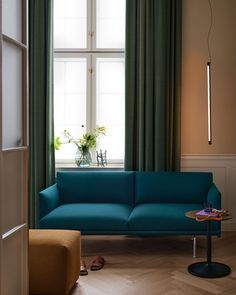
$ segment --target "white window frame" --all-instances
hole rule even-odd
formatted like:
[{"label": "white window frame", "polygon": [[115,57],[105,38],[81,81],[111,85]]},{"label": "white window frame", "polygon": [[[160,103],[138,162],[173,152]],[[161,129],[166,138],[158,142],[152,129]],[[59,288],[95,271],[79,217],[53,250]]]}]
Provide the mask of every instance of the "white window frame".
[{"label": "white window frame", "polygon": [[[86,126],[86,131],[93,130],[96,126],[96,76],[95,78],[96,70],[96,58],[102,57],[106,58],[112,57],[116,58],[120,58],[125,57],[125,48],[97,48],[96,45],[96,4],[97,0],[87,0],[87,48],[54,48],[54,59],[65,58],[78,58],[82,57],[87,59],[87,104],[86,115],[87,119]],[[109,159],[109,164],[124,164],[124,160],[118,159]],[[55,164],[72,164],[71,160],[62,159],[58,159]],[[95,159],[95,150],[93,153],[93,159]]]}]

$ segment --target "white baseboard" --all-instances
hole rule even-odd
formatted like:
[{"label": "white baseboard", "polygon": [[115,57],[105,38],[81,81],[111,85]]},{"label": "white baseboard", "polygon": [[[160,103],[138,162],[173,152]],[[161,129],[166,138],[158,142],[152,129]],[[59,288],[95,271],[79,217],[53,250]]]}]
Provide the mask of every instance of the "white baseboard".
[{"label": "white baseboard", "polygon": [[236,231],[236,155],[228,155],[224,154],[222,155],[181,155],[181,171],[203,171],[212,172],[214,181],[217,186],[221,192],[222,196],[222,208],[229,210],[233,217],[233,218],[226,222],[222,222],[222,231]]}]

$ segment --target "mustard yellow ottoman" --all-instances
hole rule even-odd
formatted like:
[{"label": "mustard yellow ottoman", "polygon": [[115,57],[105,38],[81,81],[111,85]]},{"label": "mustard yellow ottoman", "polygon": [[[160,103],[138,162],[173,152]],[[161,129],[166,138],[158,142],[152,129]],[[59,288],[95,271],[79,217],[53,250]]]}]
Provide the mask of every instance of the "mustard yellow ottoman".
[{"label": "mustard yellow ottoman", "polygon": [[29,230],[29,294],[46,295],[63,295],[68,294],[71,289],[79,277],[80,267],[80,253],[81,249],[80,240],[80,231],[62,230]]}]

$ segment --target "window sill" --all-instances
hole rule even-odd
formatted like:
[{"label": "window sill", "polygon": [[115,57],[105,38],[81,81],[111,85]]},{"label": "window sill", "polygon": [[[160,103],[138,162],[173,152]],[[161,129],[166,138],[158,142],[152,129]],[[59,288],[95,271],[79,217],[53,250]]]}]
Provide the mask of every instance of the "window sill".
[{"label": "window sill", "polygon": [[98,167],[96,163],[92,164],[88,167],[79,167],[75,164],[71,163],[56,163],[56,171],[74,170],[85,171],[107,170],[105,171],[114,170],[124,170],[124,164],[119,163],[109,164],[104,167]]}]

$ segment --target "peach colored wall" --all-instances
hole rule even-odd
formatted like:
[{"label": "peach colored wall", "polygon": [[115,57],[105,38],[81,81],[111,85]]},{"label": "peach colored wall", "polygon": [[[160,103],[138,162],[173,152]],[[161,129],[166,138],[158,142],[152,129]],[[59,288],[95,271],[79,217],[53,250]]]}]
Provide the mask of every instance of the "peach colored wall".
[{"label": "peach colored wall", "polygon": [[213,13],[213,24],[210,36],[210,47],[212,63],[212,130],[213,136],[212,145],[208,145],[207,136],[207,94],[206,71],[206,64],[208,60],[207,38],[210,22],[210,8],[207,0],[183,0],[183,24],[182,47],[182,139],[181,149],[182,154],[236,154],[236,0],[211,0]]}]

